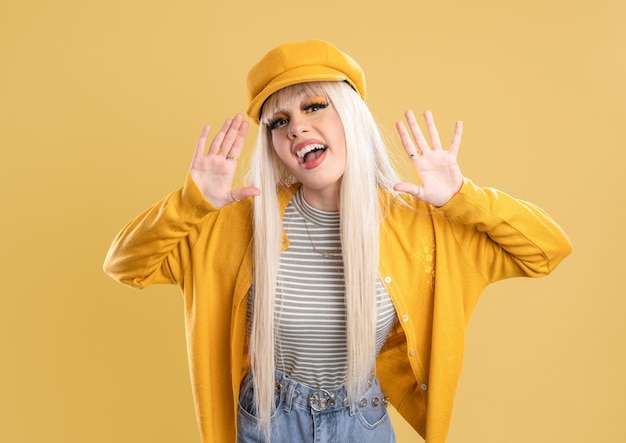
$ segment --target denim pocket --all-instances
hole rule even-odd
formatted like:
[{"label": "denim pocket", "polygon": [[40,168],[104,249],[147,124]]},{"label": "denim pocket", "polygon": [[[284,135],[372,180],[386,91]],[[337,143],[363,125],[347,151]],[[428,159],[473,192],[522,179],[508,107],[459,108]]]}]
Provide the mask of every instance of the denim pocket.
[{"label": "denim pocket", "polygon": [[378,380],[375,380],[356,406],[356,414],[363,426],[367,429],[371,430],[379,428],[385,424],[389,427],[391,426],[390,418],[387,411],[387,399],[382,392]]},{"label": "denim pocket", "polygon": [[376,407],[369,406],[362,408],[358,407],[356,414],[363,425],[368,429],[375,429],[386,423],[390,422],[390,421],[386,407],[381,405]]},{"label": "denim pocket", "polygon": [[[249,380],[246,384],[241,393],[238,401],[239,411],[246,417],[256,422],[258,417],[256,407],[254,401],[254,386],[252,380]],[[273,419],[275,415],[279,408],[281,401],[280,396],[276,393],[274,394],[275,410],[273,413],[272,417]]]}]

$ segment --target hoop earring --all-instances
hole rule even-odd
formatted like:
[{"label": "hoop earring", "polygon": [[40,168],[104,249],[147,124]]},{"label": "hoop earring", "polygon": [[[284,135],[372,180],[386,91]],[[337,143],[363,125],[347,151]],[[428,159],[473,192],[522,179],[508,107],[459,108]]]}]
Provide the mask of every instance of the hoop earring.
[{"label": "hoop earring", "polygon": [[290,171],[286,170],[283,177],[283,183],[288,187],[289,187],[296,183],[297,179],[295,177]]}]

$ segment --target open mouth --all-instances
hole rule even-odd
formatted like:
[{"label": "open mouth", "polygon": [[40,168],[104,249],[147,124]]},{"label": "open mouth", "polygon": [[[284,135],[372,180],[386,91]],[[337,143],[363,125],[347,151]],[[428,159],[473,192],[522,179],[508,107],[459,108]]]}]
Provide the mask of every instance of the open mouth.
[{"label": "open mouth", "polygon": [[320,156],[325,152],[327,148],[324,144],[314,143],[306,146],[296,152],[297,157],[305,163],[311,162],[316,159]]}]

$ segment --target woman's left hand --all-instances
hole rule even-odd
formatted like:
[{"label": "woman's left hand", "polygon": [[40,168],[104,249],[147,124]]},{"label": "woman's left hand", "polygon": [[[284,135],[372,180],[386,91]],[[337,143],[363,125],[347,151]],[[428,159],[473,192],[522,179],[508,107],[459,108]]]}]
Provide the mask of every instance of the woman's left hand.
[{"label": "woman's left hand", "polygon": [[395,190],[412,194],[422,200],[435,206],[444,206],[460,189],[463,182],[463,177],[457,162],[457,157],[462,135],[462,121],[457,121],[454,134],[450,147],[446,151],[442,147],[438,133],[431,111],[425,111],[424,116],[430,140],[430,145],[422,133],[412,110],[408,110],[405,114],[409,129],[408,131],[403,121],[396,122],[396,127],[400,135],[402,143],[418,175],[419,184],[401,182],[395,185]]}]

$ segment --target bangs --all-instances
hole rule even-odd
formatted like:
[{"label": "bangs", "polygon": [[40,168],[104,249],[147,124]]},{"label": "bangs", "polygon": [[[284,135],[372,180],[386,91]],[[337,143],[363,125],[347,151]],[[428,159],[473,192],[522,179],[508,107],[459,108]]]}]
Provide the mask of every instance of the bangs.
[{"label": "bangs", "polygon": [[324,97],[330,101],[326,88],[327,84],[336,82],[305,82],[283,88],[271,95],[265,102],[262,107],[260,120],[263,125],[267,125],[275,114],[282,111],[303,97],[307,98],[316,97]]}]

